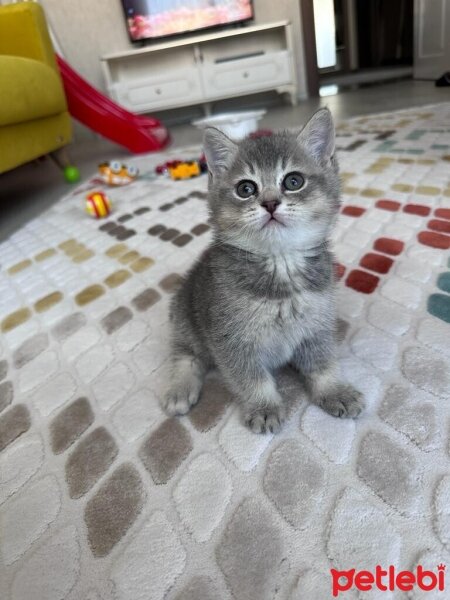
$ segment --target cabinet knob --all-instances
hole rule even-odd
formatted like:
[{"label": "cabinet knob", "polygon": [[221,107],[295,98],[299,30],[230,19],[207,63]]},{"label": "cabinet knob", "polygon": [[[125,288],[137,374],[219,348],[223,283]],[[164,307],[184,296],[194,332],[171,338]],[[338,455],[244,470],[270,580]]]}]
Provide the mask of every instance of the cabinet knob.
[{"label": "cabinet knob", "polygon": [[243,78],[248,78],[249,75],[248,72],[244,72],[243,74]]},{"label": "cabinet knob", "polygon": [[155,92],[157,92],[155,93],[159,95],[161,94],[161,90],[160,88],[156,88]]}]

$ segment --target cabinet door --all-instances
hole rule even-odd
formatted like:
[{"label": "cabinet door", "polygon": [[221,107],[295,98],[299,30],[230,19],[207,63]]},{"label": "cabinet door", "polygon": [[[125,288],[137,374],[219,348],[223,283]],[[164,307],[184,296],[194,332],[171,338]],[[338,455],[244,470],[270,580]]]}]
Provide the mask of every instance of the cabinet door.
[{"label": "cabinet door", "polygon": [[116,84],[114,91],[118,101],[128,108],[137,111],[153,110],[186,105],[202,101],[203,97],[200,78],[197,69],[193,68],[185,71],[171,72],[164,76],[146,78],[130,80],[123,84]]},{"label": "cabinet door", "polygon": [[208,99],[223,97],[229,97],[245,93],[274,89],[282,85],[291,83],[291,57],[289,51],[278,51],[265,54],[261,56],[230,60],[225,62],[204,64],[202,72],[205,94]]}]

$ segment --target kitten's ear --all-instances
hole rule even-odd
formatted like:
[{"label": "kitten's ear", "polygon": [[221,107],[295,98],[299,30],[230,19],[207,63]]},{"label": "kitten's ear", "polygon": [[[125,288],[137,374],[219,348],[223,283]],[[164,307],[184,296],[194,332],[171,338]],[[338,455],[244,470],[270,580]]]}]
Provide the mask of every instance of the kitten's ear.
[{"label": "kitten's ear", "polygon": [[237,145],[223,133],[217,129],[212,127],[209,127],[205,129],[203,141],[206,160],[209,169],[213,174],[223,171],[229,166],[237,151]]},{"label": "kitten's ear", "polygon": [[328,160],[332,157],[335,151],[335,131],[332,116],[328,108],[322,108],[316,112],[306,124],[299,134],[297,138],[308,151],[319,161]]}]

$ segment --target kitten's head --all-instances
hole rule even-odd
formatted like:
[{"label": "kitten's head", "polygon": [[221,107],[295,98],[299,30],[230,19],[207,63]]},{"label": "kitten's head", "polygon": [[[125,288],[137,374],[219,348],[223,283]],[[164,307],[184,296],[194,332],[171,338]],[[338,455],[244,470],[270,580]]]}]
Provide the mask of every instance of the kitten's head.
[{"label": "kitten's head", "polygon": [[337,163],[334,157],[334,126],[329,109],[320,109],[310,120],[300,132],[287,131],[257,138],[246,138],[240,142],[234,142],[215,128],[206,129],[204,137],[205,152],[209,170],[209,199],[212,221],[219,240],[247,250],[260,253],[313,248],[326,240],[336,219],[339,208],[339,180]]}]

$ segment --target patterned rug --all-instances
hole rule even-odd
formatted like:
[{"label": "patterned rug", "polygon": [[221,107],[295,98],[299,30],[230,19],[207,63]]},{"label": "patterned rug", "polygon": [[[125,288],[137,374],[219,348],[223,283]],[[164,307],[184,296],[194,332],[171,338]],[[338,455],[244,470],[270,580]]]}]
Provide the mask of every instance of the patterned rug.
[{"label": "patterned rug", "polygon": [[[435,571],[439,563],[450,565],[450,471],[449,467],[450,323],[450,104],[353,119],[338,126],[338,143],[345,201],[334,242],[339,262],[340,363],[345,377],[366,394],[367,410],[357,421],[334,419],[305,401],[291,373],[280,373],[280,386],[285,397],[299,400],[282,434],[258,436],[246,430],[219,379],[210,376],[199,404],[187,417],[167,419],[158,407],[168,352],[168,303],[181,275],[207,244],[210,236],[206,206],[206,176],[178,183],[154,174],[154,166],[170,157],[198,157],[199,147],[133,159],[142,176],[128,187],[107,189],[93,178],[15,234],[0,247],[0,472],[1,554],[0,596],[6,600],[272,600],[325,600],[332,598],[330,568],[374,570],[376,565],[413,570],[417,564]],[[84,194],[94,188],[106,191],[114,205],[114,213],[104,221],[92,220],[83,210]],[[415,589],[409,593],[394,591],[344,592],[341,598],[448,598],[450,593]]]}]

